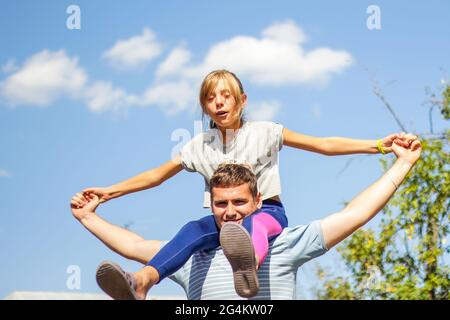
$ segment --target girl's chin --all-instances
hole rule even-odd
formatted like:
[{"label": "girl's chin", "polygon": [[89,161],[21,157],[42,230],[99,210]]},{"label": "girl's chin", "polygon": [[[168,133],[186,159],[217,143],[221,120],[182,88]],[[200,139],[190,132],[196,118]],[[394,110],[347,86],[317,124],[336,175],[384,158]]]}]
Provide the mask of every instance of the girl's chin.
[{"label": "girl's chin", "polygon": [[224,128],[233,126],[233,123],[228,117],[224,119],[218,119],[213,122],[215,122],[217,126]]},{"label": "girl's chin", "polygon": [[224,120],[215,120],[217,121],[213,121],[215,122],[217,126],[222,128],[227,126],[228,125],[229,125],[228,121]]}]

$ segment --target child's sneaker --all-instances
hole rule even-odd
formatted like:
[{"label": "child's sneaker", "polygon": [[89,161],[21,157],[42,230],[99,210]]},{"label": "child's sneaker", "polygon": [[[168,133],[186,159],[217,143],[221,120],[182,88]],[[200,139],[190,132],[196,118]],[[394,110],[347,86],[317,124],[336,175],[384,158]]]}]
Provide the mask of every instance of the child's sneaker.
[{"label": "child's sneaker", "polygon": [[136,286],[134,276],[130,273],[126,272],[118,265],[114,263],[108,261],[104,261],[98,266],[96,273],[96,279],[98,284],[103,291],[114,299],[117,300],[141,300],[137,295],[135,290]]},{"label": "child's sneaker", "polygon": [[255,253],[251,238],[246,229],[239,224],[230,222],[223,225],[220,231],[220,242],[224,252],[232,268],[233,272],[234,284],[236,292],[242,297],[249,298],[254,296],[258,293],[259,287],[256,264]]}]

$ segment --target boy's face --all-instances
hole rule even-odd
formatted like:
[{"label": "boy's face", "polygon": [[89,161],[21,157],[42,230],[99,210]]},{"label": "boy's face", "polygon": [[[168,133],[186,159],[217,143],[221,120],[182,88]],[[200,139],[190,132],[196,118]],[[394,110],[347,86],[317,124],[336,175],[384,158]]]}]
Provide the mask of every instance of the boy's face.
[{"label": "boy's face", "polygon": [[218,82],[216,87],[207,98],[205,107],[207,112],[211,119],[215,122],[218,127],[225,128],[233,128],[239,124],[241,110],[244,106],[246,101],[246,97],[244,94],[242,103],[239,107],[236,103],[236,99],[232,94],[229,86],[226,80],[220,79]]},{"label": "boy's face", "polygon": [[259,192],[255,200],[253,197],[249,185],[246,183],[236,187],[221,188],[215,187],[212,190],[212,210],[216,223],[220,229],[225,222],[234,222],[242,224],[243,218],[251,214],[262,206],[262,199]]}]

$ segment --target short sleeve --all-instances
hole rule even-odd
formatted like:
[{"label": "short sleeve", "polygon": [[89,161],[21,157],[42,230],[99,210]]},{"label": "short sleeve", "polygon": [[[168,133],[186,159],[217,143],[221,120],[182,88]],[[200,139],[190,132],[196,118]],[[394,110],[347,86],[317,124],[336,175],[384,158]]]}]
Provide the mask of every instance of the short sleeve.
[{"label": "short sleeve", "polygon": [[283,143],[283,125],[278,123],[272,123],[272,133],[273,131],[271,142],[272,140],[272,146],[275,150],[279,151],[282,149]]},{"label": "short sleeve", "polygon": [[190,152],[189,151],[189,143],[191,142],[189,142],[180,150],[181,166],[187,171],[191,172],[195,171],[193,169],[192,156]]},{"label": "short sleeve", "polygon": [[290,249],[290,255],[294,260],[294,265],[297,269],[306,262],[322,255],[328,251],[325,244],[320,220],[316,220],[307,225],[302,225],[292,228],[287,235]]},{"label": "short sleeve", "polygon": [[196,172],[196,169],[194,163],[194,139],[190,141],[181,149],[180,153],[181,163],[181,164],[184,169],[190,172]]}]

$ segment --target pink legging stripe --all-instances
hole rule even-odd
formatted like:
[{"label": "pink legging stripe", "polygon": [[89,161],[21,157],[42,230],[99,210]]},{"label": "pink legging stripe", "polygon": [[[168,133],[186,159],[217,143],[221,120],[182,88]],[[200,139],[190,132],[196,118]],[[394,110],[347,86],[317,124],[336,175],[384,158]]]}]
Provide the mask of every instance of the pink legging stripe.
[{"label": "pink legging stripe", "polygon": [[269,238],[276,235],[281,234],[282,228],[278,221],[270,215],[263,212],[256,214],[252,217],[252,232],[251,236],[253,245],[256,253],[259,259],[259,266],[261,266],[268,253],[268,246]]}]

